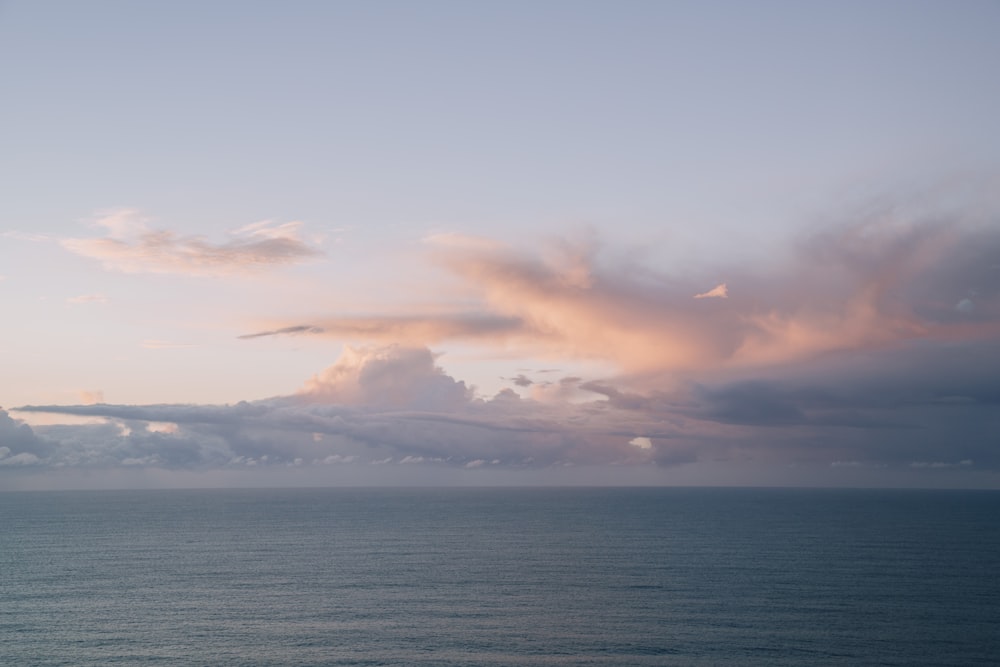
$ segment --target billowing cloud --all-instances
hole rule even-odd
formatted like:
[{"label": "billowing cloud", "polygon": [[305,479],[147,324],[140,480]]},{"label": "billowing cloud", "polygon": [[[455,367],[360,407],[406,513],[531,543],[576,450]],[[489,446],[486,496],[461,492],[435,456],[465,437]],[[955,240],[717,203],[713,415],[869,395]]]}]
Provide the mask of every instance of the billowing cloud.
[{"label": "billowing cloud", "polygon": [[52,448],[51,444],[38,436],[28,425],[13,418],[4,410],[0,407],[0,465],[32,465],[37,463],[50,452]]},{"label": "billowing cloud", "polygon": [[106,269],[128,273],[171,273],[198,276],[217,276],[252,273],[279,266],[294,264],[321,255],[320,251],[305,241],[300,234],[301,222],[276,223],[269,221],[254,223],[233,231],[229,241],[214,243],[201,236],[180,236],[168,230],[148,228],[146,219],[135,210],[124,209],[101,216],[93,223],[105,230],[105,236],[98,238],[70,238],[60,240],[62,246],[76,254],[100,261]]},{"label": "billowing cloud", "polygon": [[[614,363],[625,373],[655,378],[709,371],[727,371],[797,362],[836,352],[891,348],[914,341],[961,341],[996,337],[1000,332],[1000,281],[994,267],[1000,252],[1000,231],[995,226],[937,222],[911,222],[875,217],[819,234],[799,244],[791,257],[759,271],[732,266],[721,272],[739,278],[739,296],[731,297],[724,283],[704,293],[695,289],[696,280],[658,273],[633,263],[602,261],[597,243],[564,244],[554,253],[526,252],[494,242],[451,236],[431,244],[431,259],[448,270],[479,300],[474,310],[448,314],[320,317],[307,330],[336,339],[438,345],[451,341],[496,345],[532,357],[592,359]],[[301,331],[305,325],[294,325],[287,331]],[[967,294],[975,292],[975,307]]]},{"label": "billowing cloud", "polygon": [[[36,427],[31,445],[10,446],[8,455],[31,454],[33,467],[113,466],[206,469],[331,466],[438,467],[474,471],[596,465],[663,469],[692,464],[803,466],[843,474],[861,470],[921,474],[992,474],[1000,470],[1000,394],[996,380],[1000,373],[1000,230],[993,225],[887,221],[884,217],[843,226],[802,241],[786,259],[763,268],[714,267],[704,275],[725,277],[740,288],[722,299],[723,285],[704,292],[715,280],[654,271],[630,261],[608,259],[596,242],[556,244],[555,250],[524,250],[497,243],[450,236],[429,245],[431,261],[448,270],[464,291],[461,310],[445,303],[425,314],[318,316],[244,336],[311,335],[363,342],[346,346],[340,360],[308,379],[294,394],[229,405],[122,405],[28,406],[20,410],[105,418],[106,424]],[[597,378],[574,372],[518,368],[506,378],[511,387],[489,397],[443,371],[430,349],[452,341],[493,347],[517,358],[549,361],[596,360],[615,370]]]},{"label": "billowing cloud", "polygon": [[386,347],[347,348],[336,363],[308,380],[297,396],[307,402],[387,408],[447,411],[468,402],[472,394],[464,382],[456,381],[438,368],[430,351],[425,348],[405,348],[395,345]]},{"label": "billowing cloud", "polygon": [[[387,460],[461,467],[480,459],[494,466],[520,468],[552,465],[654,462],[657,454],[628,444],[640,434],[631,424],[635,416],[611,415],[602,405],[580,406],[523,399],[508,390],[490,399],[476,397],[470,388],[441,371],[428,348],[384,347],[347,348],[336,363],[306,381],[300,392],[287,396],[223,406],[169,405],[128,406],[124,405],[26,406],[18,410],[107,418],[107,424],[41,428],[57,449],[43,461],[48,466],[103,466],[140,465],[196,469],[254,465],[364,464]],[[643,434],[656,432],[665,437],[661,427],[643,427]]]},{"label": "billowing cloud", "polygon": [[916,473],[1000,471],[1000,450],[993,434],[1000,432],[1000,397],[995,380],[1000,372],[1000,344],[988,341],[956,347],[947,343],[918,343],[887,353],[827,357],[805,364],[701,381],[686,380],[672,389],[629,390],[627,378],[590,381],[571,376],[550,384],[536,397],[523,397],[508,388],[487,399],[442,371],[429,349],[398,346],[347,348],[337,362],[311,378],[295,394],[233,405],[121,405],[25,406],[19,410],[106,418],[105,424],[37,428],[39,435],[7,418],[10,454],[31,453],[33,467],[149,467],[200,470],[343,465],[434,466],[469,470],[601,465],[670,467],[698,462],[810,466],[822,469],[883,469]]}]

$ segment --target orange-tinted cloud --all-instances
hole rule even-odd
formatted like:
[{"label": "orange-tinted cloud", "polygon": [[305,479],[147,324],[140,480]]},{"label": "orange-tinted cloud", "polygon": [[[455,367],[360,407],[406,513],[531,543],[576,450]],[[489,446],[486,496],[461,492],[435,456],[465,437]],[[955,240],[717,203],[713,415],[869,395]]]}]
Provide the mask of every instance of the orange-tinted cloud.
[{"label": "orange-tinted cloud", "polygon": [[279,266],[294,264],[321,255],[320,251],[300,237],[301,222],[274,223],[269,221],[255,223],[233,231],[230,241],[214,243],[200,236],[180,236],[168,230],[148,228],[146,220],[135,210],[121,210],[102,216],[94,224],[107,230],[102,238],[73,238],[60,240],[61,245],[76,254],[100,261],[106,269],[128,273],[168,273],[198,276],[219,276],[251,273]]},{"label": "orange-tinted cloud", "polygon": [[532,357],[593,359],[611,362],[628,374],[654,374],[757,367],[808,359],[839,350],[864,350],[916,340],[960,340],[995,336],[1000,328],[1000,272],[990,271],[1000,255],[1000,231],[945,224],[904,224],[878,219],[846,226],[799,244],[790,260],[753,270],[727,267],[728,282],[704,293],[696,290],[697,277],[681,277],[636,266],[603,262],[596,243],[558,245],[555,252],[529,252],[494,242],[455,236],[431,239],[431,260],[451,272],[478,301],[473,312],[317,318],[314,332],[343,340],[439,345],[451,340],[493,345]]}]

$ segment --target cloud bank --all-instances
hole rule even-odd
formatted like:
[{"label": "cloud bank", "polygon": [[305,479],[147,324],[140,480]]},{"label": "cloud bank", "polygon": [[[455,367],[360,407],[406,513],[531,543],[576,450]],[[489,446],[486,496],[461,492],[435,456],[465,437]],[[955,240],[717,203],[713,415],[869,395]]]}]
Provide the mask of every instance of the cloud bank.
[{"label": "cloud bank", "polygon": [[[296,393],[230,405],[126,405],[24,406],[16,410],[104,418],[104,424],[28,427],[4,413],[0,422],[0,464],[6,469],[137,469],[190,470],[371,468],[523,471],[581,466],[671,470],[704,464],[836,471],[889,470],[906,475],[980,474],[1000,481],[1000,226],[935,220],[913,222],[879,216],[814,235],[798,244],[789,256],[766,267],[713,267],[702,275],[679,276],[608,256],[597,242],[557,244],[554,250],[525,250],[486,240],[450,236],[428,243],[429,260],[448,271],[468,296],[459,310],[444,302],[433,312],[355,316],[318,313],[306,323],[291,322],[241,338],[307,335],[354,341],[332,365],[307,379]],[[490,397],[443,371],[431,349],[457,342],[527,358],[557,361],[598,360],[617,370],[602,377],[519,370],[507,378],[508,387]],[[728,281],[704,292],[707,275],[726,275]]]}]

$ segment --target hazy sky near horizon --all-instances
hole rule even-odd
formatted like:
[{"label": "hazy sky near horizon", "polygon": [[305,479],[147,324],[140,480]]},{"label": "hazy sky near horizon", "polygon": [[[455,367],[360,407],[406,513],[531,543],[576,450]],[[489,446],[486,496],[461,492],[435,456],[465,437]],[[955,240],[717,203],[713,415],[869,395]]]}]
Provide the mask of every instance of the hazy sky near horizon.
[{"label": "hazy sky near horizon", "polygon": [[574,483],[1000,486],[1000,40],[1000,5],[994,2],[170,2],[0,2],[0,305],[0,488],[277,484]]}]

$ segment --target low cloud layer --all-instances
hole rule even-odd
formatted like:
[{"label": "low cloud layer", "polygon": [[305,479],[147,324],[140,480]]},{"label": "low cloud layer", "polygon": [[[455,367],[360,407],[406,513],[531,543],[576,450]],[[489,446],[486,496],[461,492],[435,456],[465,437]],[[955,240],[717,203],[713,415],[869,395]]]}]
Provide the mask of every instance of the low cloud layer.
[{"label": "low cloud layer", "polygon": [[60,240],[62,246],[75,254],[100,261],[107,270],[129,273],[166,273],[199,276],[219,276],[251,273],[279,266],[295,264],[322,255],[319,250],[306,242],[300,235],[301,222],[277,223],[266,221],[250,224],[232,232],[230,241],[214,243],[201,236],[180,236],[168,230],[148,228],[147,220],[134,210],[119,210],[96,219],[94,225],[104,230],[105,236],[97,238],[71,238]]},{"label": "low cloud layer", "polygon": [[[191,468],[260,465],[301,465],[414,463],[419,462],[464,467],[477,461],[513,468],[574,464],[605,464],[654,461],[656,452],[628,444],[635,436],[646,435],[598,405],[583,407],[542,403],[520,398],[508,389],[490,399],[476,398],[471,388],[442,372],[428,348],[383,347],[347,348],[338,362],[306,381],[299,392],[288,396],[224,406],[167,405],[132,406],[126,405],[26,406],[17,410],[105,418],[109,423],[93,426],[37,427],[38,435],[26,426],[12,427],[20,439],[10,450],[35,454],[37,466],[108,466],[149,465],[173,468]],[[150,424],[171,424],[176,427],[151,429]]]},{"label": "low cloud layer", "polygon": [[472,388],[444,373],[427,348],[383,347],[348,348],[336,363],[306,381],[296,394],[233,405],[124,405],[24,406],[17,410],[105,418],[104,424],[29,428],[4,414],[0,426],[1,465],[51,468],[155,468],[193,470],[420,464],[463,469],[485,468],[514,470],[593,465],[671,467],[694,463],[842,468],[870,467],[923,472],[942,470],[1000,473],[1000,397],[995,380],[1000,372],[1000,344],[986,342],[959,348],[938,343],[907,346],[880,359],[831,357],[795,369],[709,382],[687,381],[674,390],[631,391],[612,381],[566,377],[545,384],[550,388],[528,399],[508,388],[489,398],[477,397]]}]

